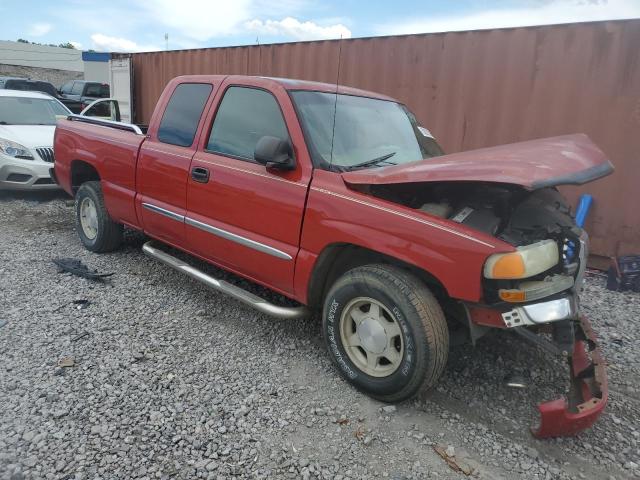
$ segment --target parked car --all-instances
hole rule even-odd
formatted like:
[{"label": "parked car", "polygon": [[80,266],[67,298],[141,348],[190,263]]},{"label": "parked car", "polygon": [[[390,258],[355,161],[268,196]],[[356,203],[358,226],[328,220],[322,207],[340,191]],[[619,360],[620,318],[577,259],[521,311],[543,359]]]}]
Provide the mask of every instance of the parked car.
[{"label": "parked car", "polygon": [[59,91],[61,97],[61,101],[74,113],[80,113],[81,110],[97,99],[109,98],[110,94],[109,85],[104,83],[80,80],[75,80],[64,83],[60,88]]},{"label": "parked car", "polygon": [[6,81],[11,80],[29,80],[26,78],[18,77],[0,76],[0,89],[6,88],[5,85]]},{"label": "parked car", "polygon": [[[60,101],[46,94],[30,91],[0,89],[0,190],[29,190],[58,189],[58,185],[52,180],[50,172],[54,164],[53,143],[56,121],[72,114]],[[90,122],[90,116],[104,118],[104,114],[111,111],[112,106],[101,101],[82,111]],[[112,110],[116,112],[116,105]]]},{"label": "parked car", "polygon": [[59,188],[51,178],[49,171],[53,164],[53,137],[57,118],[64,117],[72,113],[57,100],[48,95],[37,92],[0,89],[0,189],[22,190],[27,189],[54,189]]},{"label": "parked car", "polygon": [[[511,330],[572,362],[571,397],[540,404],[541,423],[535,434],[541,437],[572,435],[590,426],[604,409],[608,395],[605,367],[587,319],[580,313],[578,300],[587,261],[588,237],[575,223],[557,185],[585,183],[609,174],[613,168],[602,152],[584,135],[570,135],[445,155],[429,131],[402,104],[386,96],[347,87],[294,80],[236,76],[184,76],[170,81],[156,106],[146,136],[137,126],[77,118],[59,121],[55,141],[55,176],[63,189],[76,197],[76,222],[79,239],[88,250],[99,253],[114,250],[121,244],[125,225],[156,239],[144,245],[143,252],[211,287],[228,294],[266,314],[282,318],[296,318],[317,310],[322,312],[322,327],[330,356],[345,379],[374,398],[390,403],[405,400],[436,383],[447,362],[450,329],[464,333],[473,343],[490,329]],[[171,245],[267,287],[300,303],[296,306],[279,306],[197,269],[162,249],[161,244]]]},{"label": "parked car", "polygon": [[[25,91],[33,91],[45,93],[60,101],[64,100],[59,94],[54,85],[48,82],[22,78],[8,78],[7,76],[2,87],[1,85],[0,88]],[[65,100],[67,108],[74,111],[79,112],[84,108],[82,102],[73,100]]]}]

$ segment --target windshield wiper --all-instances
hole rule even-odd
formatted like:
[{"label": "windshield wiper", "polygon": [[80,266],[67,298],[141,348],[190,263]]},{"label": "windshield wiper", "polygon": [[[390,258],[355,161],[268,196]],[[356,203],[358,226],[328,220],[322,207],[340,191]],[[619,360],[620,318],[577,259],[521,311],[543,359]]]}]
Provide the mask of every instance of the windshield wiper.
[{"label": "windshield wiper", "polygon": [[[396,152],[392,152],[373,159],[357,164],[346,167],[344,168],[349,171],[358,168],[365,168],[370,166],[374,166],[387,160],[396,154]],[[393,162],[386,162],[392,165],[396,164]]]}]

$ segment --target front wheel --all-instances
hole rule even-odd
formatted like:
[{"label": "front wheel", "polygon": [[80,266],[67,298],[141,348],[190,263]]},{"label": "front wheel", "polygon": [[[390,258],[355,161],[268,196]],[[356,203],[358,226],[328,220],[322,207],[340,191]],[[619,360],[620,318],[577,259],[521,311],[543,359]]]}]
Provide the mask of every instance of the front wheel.
[{"label": "front wheel", "polygon": [[323,312],[323,331],[330,355],[343,377],[360,390],[377,399],[388,402],[397,402],[412,397],[421,389],[432,387],[441,375],[446,364],[449,345],[449,336],[445,317],[436,299],[427,287],[413,275],[399,268],[386,265],[368,265],[348,271],[331,288],[325,300]]},{"label": "front wheel", "polygon": [[100,181],[91,181],[82,184],[76,194],[75,202],[76,220],[76,228],[81,241],[85,247],[92,252],[101,253],[112,251],[119,247],[123,239],[123,226],[113,221],[109,215],[105,206]]}]

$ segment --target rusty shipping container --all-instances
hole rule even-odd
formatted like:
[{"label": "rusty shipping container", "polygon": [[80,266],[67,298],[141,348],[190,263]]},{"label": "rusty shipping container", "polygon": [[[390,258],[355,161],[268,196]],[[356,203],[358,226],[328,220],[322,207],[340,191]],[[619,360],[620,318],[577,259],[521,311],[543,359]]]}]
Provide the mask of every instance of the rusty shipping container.
[{"label": "rusty shipping container", "polygon": [[147,122],[166,83],[175,76],[186,74],[243,74],[299,78],[334,83],[339,76],[339,83],[384,93],[403,101],[434,134],[447,152],[452,152],[569,133],[585,132],[608,154],[617,169],[613,175],[590,185],[564,188],[564,192],[575,206],[579,193],[590,192],[596,199],[587,224],[592,240],[592,252],[600,256],[640,252],[640,212],[638,208],[640,181],[640,19],[546,26],[248,46],[133,54],[135,104],[137,122]]}]

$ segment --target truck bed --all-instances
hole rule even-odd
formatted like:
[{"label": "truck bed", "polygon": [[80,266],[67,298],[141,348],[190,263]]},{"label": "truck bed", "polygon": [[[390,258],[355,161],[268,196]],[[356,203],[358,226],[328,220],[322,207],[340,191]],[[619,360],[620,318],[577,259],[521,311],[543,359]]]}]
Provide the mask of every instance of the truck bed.
[{"label": "truck bed", "polygon": [[58,121],[56,131],[55,172],[62,188],[70,194],[74,195],[75,182],[69,173],[73,162],[85,162],[93,166],[98,171],[102,184],[106,205],[110,215],[116,220],[133,227],[140,227],[134,208],[137,154],[146,136],[140,128],[134,125],[89,118],[72,117]]}]

